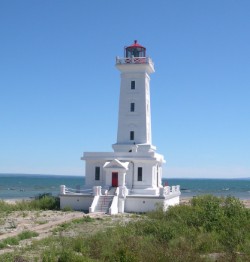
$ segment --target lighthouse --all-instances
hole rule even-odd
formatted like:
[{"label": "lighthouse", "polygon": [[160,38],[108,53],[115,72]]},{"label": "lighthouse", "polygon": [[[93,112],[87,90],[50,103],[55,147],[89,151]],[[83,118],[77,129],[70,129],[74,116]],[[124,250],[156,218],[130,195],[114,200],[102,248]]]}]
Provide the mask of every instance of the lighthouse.
[{"label": "lighthouse", "polygon": [[148,150],[152,150],[156,149],[152,146],[151,123],[150,96],[150,74],[154,72],[154,65],[151,59],[146,56],[146,48],[134,41],[134,44],[125,48],[124,52],[125,56],[124,58],[116,57],[116,67],[120,72],[121,81],[120,88],[119,113],[117,137],[117,143],[113,145],[114,152],[128,151],[132,149],[131,145],[136,144],[140,149]]},{"label": "lighthouse", "polygon": [[164,156],[156,152],[156,147],[152,145],[151,118],[150,95],[150,75],[155,72],[154,68],[154,64],[151,58],[147,56],[145,47],[135,41],[132,45],[125,47],[123,57],[116,57],[115,65],[120,73],[120,91],[118,117],[118,123],[116,143],[112,144],[113,152],[84,152],[81,159],[85,161],[85,184],[82,189],[77,191],[61,186],[60,202],[62,208],[66,206],[70,206],[74,209],[87,210],[90,212],[102,212],[113,214],[127,212],[145,212],[153,210],[160,205],[166,210],[169,206],[179,204],[180,186],[174,186],[171,187],[162,185],[162,167],[165,162]]}]

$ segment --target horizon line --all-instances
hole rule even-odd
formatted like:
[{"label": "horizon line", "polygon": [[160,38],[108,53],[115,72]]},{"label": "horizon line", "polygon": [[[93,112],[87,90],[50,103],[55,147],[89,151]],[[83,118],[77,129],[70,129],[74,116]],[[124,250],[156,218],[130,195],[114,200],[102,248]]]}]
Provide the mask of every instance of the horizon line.
[{"label": "horizon line", "polygon": [[[64,176],[81,177],[85,177],[85,175],[67,174],[52,174],[34,173],[13,173],[9,172],[5,173],[0,172],[0,176],[3,175],[15,175],[19,176],[23,175],[44,176]],[[250,177],[189,177],[191,176],[185,177],[167,177],[163,176],[162,179],[216,179],[214,180],[223,179],[227,180],[230,179],[240,179],[238,180],[245,179],[250,179]]]}]

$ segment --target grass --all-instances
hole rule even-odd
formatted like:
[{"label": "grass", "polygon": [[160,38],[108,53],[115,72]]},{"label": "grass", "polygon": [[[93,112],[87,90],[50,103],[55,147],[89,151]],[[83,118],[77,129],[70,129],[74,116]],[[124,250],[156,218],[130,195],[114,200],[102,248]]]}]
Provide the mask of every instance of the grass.
[{"label": "grass", "polygon": [[[27,247],[23,253],[16,253],[11,256],[9,255],[0,256],[0,261],[10,262],[14,260],[15,256],[21,256],[27,261],[60,262],[69,261],[73,262],[90,261],[129,261],[133,262],[146,261],[196,262],[201,261],[231,261],[241,262],[250,261],[250,210],[245,208],[238,199],[233,197],[219,198],[209,195],[194,198],[189,206],[183,205],[172,207],[165,213],[161,209],[139,216],[130,216],[131,223],[118,223],[110,227],[113,221],[100,220],[89,218],[78,219],[59,227],[58,234],[48,238],[38,241],[33,241],[32,247]],[[100,226],[99,230],[93,234],[88,230],[96,228]],[[75,234],[63,234],[63,232],[75,232]],[[118,219],[122,220],[122,216]]]},{"label": "grass", "polygon": [[73,221],[63,223],[59,225],[53,230],[53,234],[57,234],[56,233],[64,231],[74,227],[77,224],[82,224],[86,223],[93,222],[96,220],[88,216],[85,216],[85,217],[72,220]]},{"label": "grass", "polygon": [[[60,201],[58,197],[50,196],[44,196],[44,197],[37,199],[36,199],[29,201],[26,200],[20,201],[14,204],[10,204],[2,200],[0,200],[0,214],[9,213],[15,211],[19,211],[38,210],[59,210],[60,208]],[[24,214],[25,217],[25,211],[23,214]]]},{"label": "grass", "polygon": [[11,246],[18,245],[20,241],[27,239],[31,239],[30,238],[38,236],[38,233],[31,231],[23,231],[23,232],[19,234],[15,237],[9,237],[1,241],[0,242],[0,249],[7,248],[5,247]]}]

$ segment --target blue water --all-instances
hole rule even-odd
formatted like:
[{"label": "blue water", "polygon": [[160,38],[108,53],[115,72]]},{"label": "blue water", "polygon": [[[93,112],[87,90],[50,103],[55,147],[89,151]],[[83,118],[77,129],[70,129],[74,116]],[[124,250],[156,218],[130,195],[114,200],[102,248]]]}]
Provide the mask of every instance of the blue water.
[{"label": "blue water", "polygon": [[212,194],[218,196],[226,196],[230,195],[242,199],[250,199],[250,179],[163,179],[167,181],[170,186],[176,184],[180,185],[181,189],[182,197],[190,197],[205,194]]},{"label": "blue water", "polygon": [[[52,193],[52,195],[58,195],[60,185],[65,185],[68,187],[78,189],[83,187],[85,181],[84,177],[76,176],[63,176],[41,175],[28,175],[0,174],[0,199],[5,199],[30,198],[42,193]],[[190,197],[203,194],[211,194],[219,196],[223,196],[232,195],[241,199],[250,199],[250,179],[171,179],[163,178],[163,184],[167,183],[169,185],[180,185],[181,187],[182,197]]]},{"label": "blue water", "polygon": [[85,183],[84,177],[74,176],[66,176],[44,175],[28,175],[0,174],[0,199],[6,199],[31,198],[43,193],[51,193],[55,196],[59,194],[60,185],[65,185],[71,188],[75,188],[80,186],[80,189]]}]

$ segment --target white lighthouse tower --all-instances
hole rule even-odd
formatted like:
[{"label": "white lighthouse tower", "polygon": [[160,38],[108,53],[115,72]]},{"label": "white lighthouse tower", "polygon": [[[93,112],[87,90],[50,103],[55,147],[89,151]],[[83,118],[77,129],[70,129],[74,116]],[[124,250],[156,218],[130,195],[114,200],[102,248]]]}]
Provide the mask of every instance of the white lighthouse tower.
[{"label": "white lighthouse tower", "polygon": [[140,45],[135,41],[133,45],[125,48],[125,58],[116,58],[116,67],[121,73],[120,97],[119,108],[118,130],[117,135],[117,143],[113,147],[114,151],[117,152],[127,151],[131,150],[131,145],[135,144],[141,149],[146,150],[156,149],[152,146],[151,125],[150,100],[150,74],[154,72],[154,66],[152,60],[146,56],[146,48]]},{"label": "white lighthouse tower", "polygon": [[61,202],[61,207],[70,206],[75,209],[89,209],[90,212],[106,212],[112,214],[120,212],[146,212],[155,209],[156,205],[162,205],[165,210],[170,205],[178,204],[180,193],[179,186],[163,187],[162,182],[162,166],[165,161],[163,155],[156,153],[156,147],[152,145],[151,122],[150,97],[150,74],[154,72],[154,65],[151,59],[146,56],[146,48],[135,42],[130,46],[124,48],[124,57],[120,58],[116,57],[116,67],[120,72],[121,79],[118,121],[117,140],[113,147],[114,152],[85,152],[81,159],[85,161],[85,188],[81,191],[73,192],[62,185],[60,198]]}]

